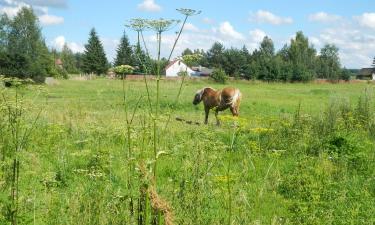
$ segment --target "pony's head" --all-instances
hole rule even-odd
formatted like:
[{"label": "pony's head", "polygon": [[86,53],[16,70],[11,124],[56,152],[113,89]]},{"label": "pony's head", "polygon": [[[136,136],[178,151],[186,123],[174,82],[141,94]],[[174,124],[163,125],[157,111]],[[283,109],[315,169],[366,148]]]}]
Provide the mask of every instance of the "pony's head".
[{"label": "pony's head", "polygon": [[202,100],[202,98],[205,88],[202,89],[198,91],[197,91],[194,97],[193,104],[195,105],[199,104]]}]

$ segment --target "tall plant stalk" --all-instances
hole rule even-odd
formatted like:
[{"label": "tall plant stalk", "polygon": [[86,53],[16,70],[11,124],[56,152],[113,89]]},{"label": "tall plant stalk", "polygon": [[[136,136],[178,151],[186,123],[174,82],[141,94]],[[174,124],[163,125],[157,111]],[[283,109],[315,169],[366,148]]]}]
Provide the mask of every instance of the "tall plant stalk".
[{"label": "tall plant stalk", "polygon": [[168,58],[168,62],[170,60],[174,50],[182,32],[186,22],[189,16],[197,15],[201,13],[201,11],[199,10],[188,9],[184,8],[179,8],[181,9],[175,9],[186,16],[185,17],[179,32],[178,33],[177,37],[174,43]]},{"label": "tall plant stalk", "polygon": [[[149,52],[144,39],[143,32],[144,29],[149,28],[155,31],[157,39],[157,50],[156,85],[156,96],[155,105],[153,108],[151,101],[149,88],[145,74],[144,75],[144,80],[146,88],[148,101],[150,109],[150,114],[152,118],[153,126],[153,130],[152,134],[153,138],[153,155],[154,153],[153,172],[152,182],[156,190],[157,186],[157,168],[159,135],[158,130],[158,124],[160,112],[160,90],[161,68],[161,64],[160,60],[161,50],[162,33],[170,29],[171,27],[179,22],[178,20],[171,20],[161,19],[155,20],[133,19],[128,26],[137,32],[137,56],[140,62],[147,72],[147,67],[144,62],[140,59],[140,53],[141,49],[140,47],[141,37],[149,60]],[[149,197],[146,193],[146,196],[140,198],[139,204],[145,203],[143,207],[140,205],[138,206],[142,208],[142,212],[143,218],[139,217],[139,221],[143,221],[144,219],[147,224],[148,219],[147,215],[148,199]],[[161,211],[158,210],[152,214],[154,214],[154,221],[161,225]],[[171,56],[184,26],[182,26],[180,30],[179,34],[169,55]],[[178,100],[182,87],[184,81],[184,77],[179,90],[177,100]],[[142,186],[141,189],[141,196],[144,191]],[[184,24],[186,21],[188,16],[185,17]],[[125,96],[124,99],[125,102]]]},{"label": "tall plant stalk", "polygon": [[24,128],[22,122],[23,122],[24,112],[25,111],[23,103],[19,96],[19,87],[23,84],[17,79],[13,79],[11,82],[14,87],[15,85],[15,98],[14,103],[7,98],[3,92],[2,97],[7,113],[7,122],[11,145],[9,148],[10,152],[9,156],[12,162],[11,168],[11,172],[10,176],[11,178],[9,186],[10,186],[10,196],[11,204],[9,208],[10,223],[13,225],[18,225],[19,195],[19,187],[20,165],[21,163],[19,157],[20,152],[25,148],[30,135],[38,120],[42,110],[40,110],[35,118],[32,122],[30,128]]}]

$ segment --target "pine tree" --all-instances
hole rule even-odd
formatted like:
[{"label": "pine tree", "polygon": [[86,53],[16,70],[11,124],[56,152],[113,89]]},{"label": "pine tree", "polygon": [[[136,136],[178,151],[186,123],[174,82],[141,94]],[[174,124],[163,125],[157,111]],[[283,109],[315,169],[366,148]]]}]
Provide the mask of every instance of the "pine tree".
[{"label": "pine tree", "polygon": [[127,65],[133,65],[134,61],[133,57],[132,59],[133,53],[132,47],[131,47],[127,36],[125,32],[125,30],[120,41],[120,43],[117,49],[116,57],[114,62],[114,66]]},{"label": "pine tree", "polygon": [[214,67],[218,68],[222,67],[222,66],[226,61],[224,54],[223,54],[225,50],[224,46],[219,42],[215,42],[209,50],[208,49],[207,55],[207,59],[210,67]]},{"label": "pine tree", "polygon": [[97,34],[94,28],[92,28],[90,32],[88,42],[85,46],[85,49],[83,57],[83,71],[87,73],[94,73],[98,75],[102,74],[106,72],[108,68],[108,63],[104,50],[102,43],[101,43]]},{"label": "pine tree", "polygon": [[375,56],[373,59],[372,67],[375,69]]}]

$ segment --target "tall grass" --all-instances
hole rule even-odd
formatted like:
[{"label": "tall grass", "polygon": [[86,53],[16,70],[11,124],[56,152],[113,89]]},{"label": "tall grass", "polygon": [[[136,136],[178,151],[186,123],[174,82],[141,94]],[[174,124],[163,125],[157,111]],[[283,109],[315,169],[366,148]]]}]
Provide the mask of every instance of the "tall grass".
[{"label": "tall grass", "polygon": [[[19,120],[20,134],[29,131],[25,143],[17,155],[19,164],[17,224],[168,224],[279,224],[314,224],[337,223],[370,224],[374,222],[374,149],[373,128],[374,120],[371,116],[365,120],[362,115],[372,115],[375,109],[370,97],[371,89],[353,98],[326,97],[326,104],[321,105],[321,113],[308,111],[307,98],[299,105],[297,101],[289,112],[280,113],[278,104],[273,116],[251,115],[263,105],[254,105],[251,100],[245,100],[242,106],[242,115],[237,121],[228,116],[222,116],[222,126],[194,126],[171,120],[164,130],[171,112],[202,120],[202,109],[191,106],[189,93],[180,93],[180,104],[169,104],[176,101],[179,85],[161,81],[160,116],[158,121],[159,137],[157,157],[158,163],[158,184],[154,184],[153,175],[154,159],[153,120],[150,116],[146,90],[138,90],[145,85],[137,81],[118,81],[96,80],[83,83],[66,81],[34,99],[35,88],[20,89],[23,112]],[[11,186],[14,155],[10,155],[14,148],[7,105],[14,105],[16,89],[2,89],[3,94],[0,121],[1,135],[0,224],[11,224]],[[184,86],[189,92],[206,83],[187,81]],[[252,96],[257,86],[247,89],[243,85],[244,96]],[[149,81],[151,97],[156,91],[156,82]],[[263,85],[263,96],[267,96],[269,85]],[[281,94],[290,86],[279,85]],[[317,88],[306,85],[303,89]],[[341,89],[340,84],[331,87]],[[40,106],[45,108],[39,115]],[[80,84],[79,92],[74,92]],[[356,89],[357,94],[362,87]]]}]

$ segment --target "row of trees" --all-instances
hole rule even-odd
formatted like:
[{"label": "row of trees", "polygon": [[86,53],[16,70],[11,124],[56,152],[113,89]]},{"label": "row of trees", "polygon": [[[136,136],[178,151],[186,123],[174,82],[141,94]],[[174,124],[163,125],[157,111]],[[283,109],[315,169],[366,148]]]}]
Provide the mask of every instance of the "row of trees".
[{"label": "row of trees", "polygon": [[[73,53],[71,49],[65,44],[60,52],[54,49],[49,50],[42,35],[40,26],[37,17],[31,8],[23,7],[13,19],[9,18],[6,14],[0,15],[0,74],[12,77],[16,77],[24,79],[29,78],[38,81],[43,81],[46,76],[66,77],[68,73],[78,73],[82,72],[89,73],[102,74],[106,72],[110,65],[107,60],[102,43],[100,41],[95,29],[91,30],[88,42],[85,46],[85,53]],[[62,61],[62,66],[57,63]]]},{"label": "row of trees", "polygon": [[341,67],[337,46],[328,44],[323,47],[318,55],[316,50],[309,42],[302,32],[298,32],[289,45],[283,45],[285,46],[276,53],[273,42],[267,35],[260,44],[259,48],[250,53],[245,46],[241,49],[231,48],[227,49],[219,42],[214,43],[210,49],[206,52],[199,50],[195,50],[185,49],[182,55],[198,54],[202,55],[201,60],[195,63],[212,68],[222,68],[228,75],[236,77],[243,77],[247,79],[258,79],[268,81],[308,81],[317,78],[322,78],[332,80],[342,79],[346,80],[350,79],[351,71]]},{"label": "row of trees", "polygon": [[[208,51],[186,49],[181,56],[199,55],[194,62],[190,60],[189,65],[200,65],[212,68],[221,68],[228,76],[243,77],[247,79],[258,79],[268,81],[308,81],[315,78],[326,78],[332,80],[349,79],[351,73],[341,66],[338,54],[338,48],[333,45],[325,45],[318,55],[316,49],[312,46],[302,32],[297,32],[295,38],[276,53],[272,39],[265,37],[258,48],[251,53],[245,46],[241,49],[232,48],[226,49],[221,43],[215,42]],[[42,36],[38,21],[32,9],[24,7],[13,19],[9,19],[5,14],[0,17],[0,74],[38,80],[46,76],[65,76],[69,73],[86,73],[105,74],[110,66],[106,57],[103,46],[94,27],[90,32],[84,53],[73,53],[66,44],[60,52],[48,49]],[[125,31],[117,49],[116,57],[112,66],[130,65],[135,68],[135,73],[155,73],[157,61],[151,59],[139,45],[131,45]],[[55,66],[56,58],[62,61],[63,67]],[[162,69],[167,63],[166,59],[161,59]]]}]

